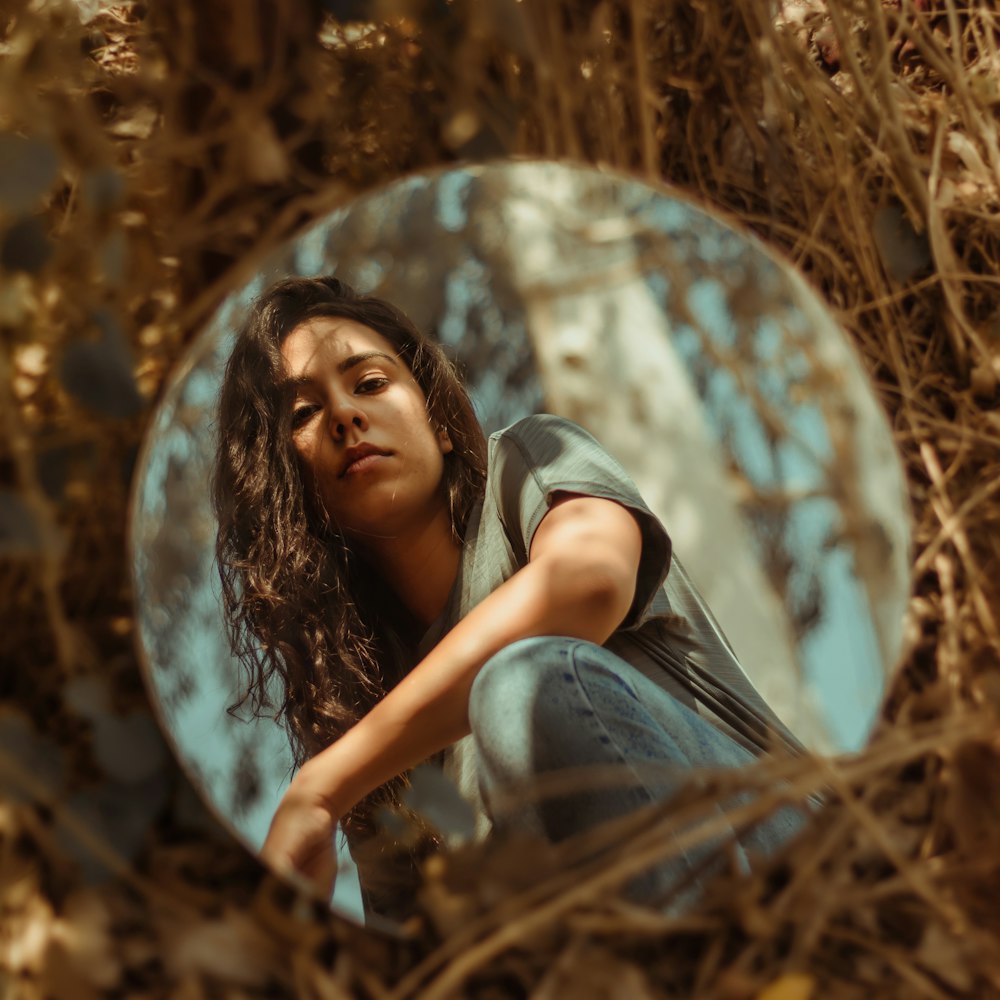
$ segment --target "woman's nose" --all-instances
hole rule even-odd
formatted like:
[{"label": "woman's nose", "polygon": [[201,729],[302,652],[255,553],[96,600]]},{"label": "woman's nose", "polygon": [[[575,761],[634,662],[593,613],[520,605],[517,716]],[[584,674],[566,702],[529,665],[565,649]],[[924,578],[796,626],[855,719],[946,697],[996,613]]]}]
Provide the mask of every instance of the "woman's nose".
[{"label": "woman's nose", "polygon": [[362,431],[367,430],[368,424],[367,418],[363,410],[352,402],[346,402],[333,406],[330,411],[330,425],[331,433],[336,439],[341,440],[345,438],[352,427]]}]

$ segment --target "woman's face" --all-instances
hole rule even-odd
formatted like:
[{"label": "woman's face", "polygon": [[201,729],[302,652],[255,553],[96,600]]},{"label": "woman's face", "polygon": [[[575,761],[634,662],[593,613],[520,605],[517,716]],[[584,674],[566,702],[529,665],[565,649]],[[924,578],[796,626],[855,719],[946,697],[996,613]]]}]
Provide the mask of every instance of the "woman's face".
[{"label": "woman's face", "polygon": [[292,416],[293,442],[308,477],[317,489],[330,517],[344,532],[359,540],[400,537],[433,519],[447,504],[441,487],[444,455],[453,448],[445,430],[438,432],[430,423],[425,397],[407,365],[383,336],[355,320],[333,317],[312,318],[296,328],[283,342],[282,352],[294,393]]}]

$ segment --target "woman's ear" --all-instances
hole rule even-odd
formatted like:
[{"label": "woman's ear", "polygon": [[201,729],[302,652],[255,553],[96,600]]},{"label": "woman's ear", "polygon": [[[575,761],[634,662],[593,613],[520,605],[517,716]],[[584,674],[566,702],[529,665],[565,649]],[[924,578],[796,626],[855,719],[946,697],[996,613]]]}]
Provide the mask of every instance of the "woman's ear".
[{"label": "woman's ear", "polygon": [[453,451],[454,447],[447,429],[447,428],[440,424],[437,429],[437,435],[442,454],[447,454]]}]

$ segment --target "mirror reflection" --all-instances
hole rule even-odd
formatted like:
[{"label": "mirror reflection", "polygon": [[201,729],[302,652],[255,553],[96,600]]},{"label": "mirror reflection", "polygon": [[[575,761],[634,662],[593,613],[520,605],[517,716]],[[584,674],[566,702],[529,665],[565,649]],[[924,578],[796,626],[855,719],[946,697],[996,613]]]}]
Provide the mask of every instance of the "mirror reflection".
[{"label": "mirror reflection", "polygon": [[[674,194],[586,168],[526,161],[414,176],[359,200],[309,228],[227,301],[179,368],[155,418],[138,472],[132,531],[140,639],[165,729],[214,810],[276,865],[293,864],[329,888],[335,863],[317,803],[342,823],[363,871],[359,882],[342,835],[333,906],[356,917],[406,914],[405,872],[384,872],[364,845],[384,803],[402,798],[427,818],[430,844],[522,828],[556,840],[672,791],[684,767],[737,765],[760,752],[851,751],[864,744],[900,644],[908,581],[908,516],[902,474],[887,424],[841,330],[798,275],[755,242]],[[525,774],[623,761],[670,766],[650,779],[524,804]],[[740,847],[751,858],[795,832],[795,818],[779,815]],[[629,890],[656,905],[684,880],[667,865]],[[396,772],[428,758],[407,788],[392,781]]]}]

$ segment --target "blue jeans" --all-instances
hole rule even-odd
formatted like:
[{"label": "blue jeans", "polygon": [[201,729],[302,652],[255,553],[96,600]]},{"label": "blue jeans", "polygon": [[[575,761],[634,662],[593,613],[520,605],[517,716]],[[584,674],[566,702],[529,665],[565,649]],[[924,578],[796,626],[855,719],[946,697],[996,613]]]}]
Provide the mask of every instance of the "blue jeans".
[{"label": "blue jeans", "polygon": [[[590,642],[563,637],[541,637],[516,641],[485,663],[471,689],[469,716],[477,753],[480,786],[496,830],[524,830],[557,842],[649,805],[668,801],[697,768],[739,767],[755,759],[749,752],[615,654]],[[696,872],[715,850],[710,845],[671,858],[629,884],[628,895],[654,904],[665,901],[682,881],[686,884],[685,899],[698,892]],[[734,846],[738,860],[748,866],[747,853],[768,854],[800,830],[802,817],[787,807],[741,835]],[[536,778],[562,769],[596,768],[594,787],[541,798],[530,793]],[[605,775],[614,768],[619,768],[623,779],[609,784]]]}]

